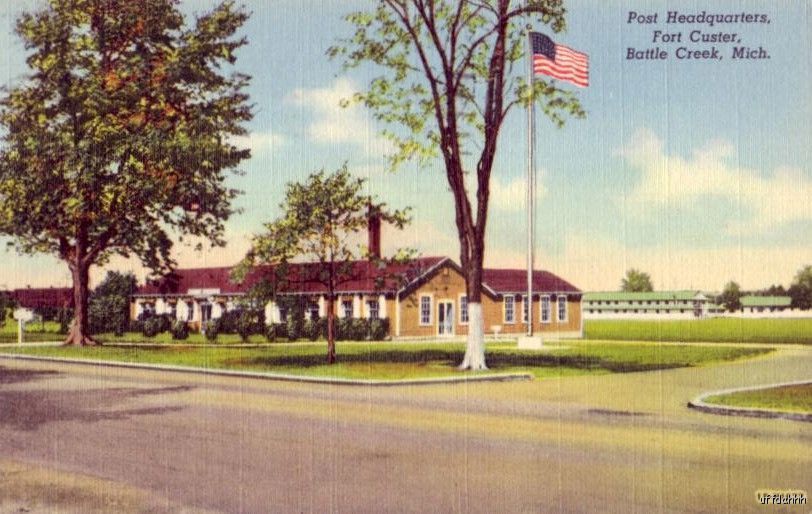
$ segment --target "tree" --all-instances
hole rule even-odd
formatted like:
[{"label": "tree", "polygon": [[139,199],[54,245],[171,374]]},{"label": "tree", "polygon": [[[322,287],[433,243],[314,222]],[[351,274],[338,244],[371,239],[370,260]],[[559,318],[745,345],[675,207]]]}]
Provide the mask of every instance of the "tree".
[{"label": "tree", "polygon": [[329,49],[328,56],[343,58],[347,69],[371,62],[383,72],[372,80],[367,91],[357,94],[354,99],[368,107],[376,119],[394,128],[383,131],[397,149],[390,158],[393,168],[411,158],[424,162],[440,153],[454,201],[456,226],[460,245],[460,264],[465,273],[469,318],[468,343],[460,369],[486,369],[481,296],[490,182],[500,131],[512,107],[538,102],[549,118],[559,127],[563,125],[565,114],[583,118],[584,112],[573,94],[557,87],[553,81],[536,80],[530,86],[522,76],[527,68],[525,26],[532,21],[544,23],[557,33],[565,28],[564,9],[560,0],[453,0],[379,0],[373,11],[350,13],[346,18],[355,28],[354,35]]},{"label": "tree", "polygon": [[125,332],[128,326],[130,315],[130,296],[135,292],[137,283],[135,276],[131,273],[125,274],[113,271],[108,271],[105,278],[93,292],[89,300],[89,324],[91,333],[112,332],[118,334]]},{"label": "tree", "polygon": [[717,302],[730,312],[734,312],[741,309],[741,302],[740,300],[743,294],[738,283],[730,280],[725,286],[721,295],[718,297]]},{"label": "tree", "polygon": [[622,280],[621,285],[621,291],[626,292],[649,292],[653,291],[653,287],[650,276],[649,274],[633,268],[627,270],[626,275]]},{"label": "tree", "polygon": [[788,294],[791,298],[791,304],[793,308],[808,310],[812,307],[812,265],[806,265],[797,272],[793,282],[788,290]]},{"label": "tree", "polygon": [[[324,170],[311,174],[305,183],[291,183],[287,185],[285,201],[281,206],[284,214],[276,221],[265,225],[265,233],[253,237],[252,247],[237,271],[238,278],[244,277],[250,268],[258,264],[272,264],[278,277],[286,277],[287,282],[322,284],[326,290],[327,332],[327,363],[335,363],[335,303],[339,287],[344,283],[362,278],[374,271],[377,278],[387,278],[378,271],[385,268],[385,262],[376,255],[368,255],[370,265],[360,267],[354,261],[360,254],[358,244],[353,241],[355,236],[366,228],[372,218],[402,228],[409,221],[406,210],[388,210],[385,205],[362,193],[366,180],[352,177],[346,165],[328,175]],[[297,267],[297,275],[291,278],[285,270],[294,259],[308,263]],[[401,251],[391,261],[401,261],[409,257],[408,251]],[[277,291],[286,285],[276,282]]]},{"label": "tree", "polygon": [[0,158],[0,234],[11,236],[22,253],[51,253],[66,263],[72,273],[76,318],[65,344],[95,344],[88,331],[88,279],[90,266],[104,264],[111,255],[135,256],[157,274],[172,268],[170,231],[182,239],[186,234],[221,246],[224,222],[233,211],[229,204],[238,192],[225,185],[226,173],[250,155],[248,150],[235,147],[233,137],[245,133],[242,123],[252,118],[245,88],[250,78],[233,70],[235,51],[247,41],[234,35],[249,15],[226,0],[188,25],[173,0],[51,0],[43,10],[23,14],[17,21],[16,31],[28,50],[29,75],[0,98],[0,124],[5,129]]}]

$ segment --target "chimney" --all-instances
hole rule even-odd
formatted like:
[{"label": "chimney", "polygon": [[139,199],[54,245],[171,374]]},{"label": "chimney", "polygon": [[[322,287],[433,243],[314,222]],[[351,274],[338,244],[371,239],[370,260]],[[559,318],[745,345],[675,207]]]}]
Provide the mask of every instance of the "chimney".
[{"label": "chimney", "polygon": [[381,219],[380,215],[370,202],[368,206],[368,249],[370,259],[381,257]]}]

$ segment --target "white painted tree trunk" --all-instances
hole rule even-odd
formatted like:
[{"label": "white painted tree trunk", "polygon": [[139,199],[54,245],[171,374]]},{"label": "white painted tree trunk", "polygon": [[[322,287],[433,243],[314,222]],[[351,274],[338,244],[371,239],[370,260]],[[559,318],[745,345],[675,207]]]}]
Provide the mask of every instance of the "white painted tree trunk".
[{"label": "white painted tree trunk", "polygon": [[484,322],[481,303],[469,303],[468,306],[469,319],[467,343],[465,355],[462,363],[460,364],[459,369],[463,370],[467,369],[472,370],[487,370],[485,359]]}]

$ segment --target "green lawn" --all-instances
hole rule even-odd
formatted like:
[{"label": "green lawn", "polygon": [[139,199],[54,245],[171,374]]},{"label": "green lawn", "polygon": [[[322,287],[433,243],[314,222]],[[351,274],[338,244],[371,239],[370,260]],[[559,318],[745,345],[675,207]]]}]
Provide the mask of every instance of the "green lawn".
[{"label": "green lawn", "polygon": [[[2,352],[9,352],[74,358],[169,364],[209,368],[274,372],[300,375],[371,379],[421,378],[459,375],[454,366],[461,361],[464,351],[463,343],[337,343],[338,364],[331,366],[325,364],[325,342],[308,344],[281,344],[256,348],[202,347],[174,345],[165,347],[35,347],[3,348]],[[493,372],[528,372],[539,378],[570,375],[633,372],[699,365],[760,355],[773,350],[768,349],[715,346],[599,343],[573,343],[559,349],[541,352],[518,350],[510,343],[490,344],[487,351],[488,365]]]},{"label": "green lawn", "polygon": [[[25,328],[24,341],[32,342],[53,341],[59,341],[64,339],[64,336],[58,333],[59,329],[59,323],[47,321],[43,323],[38,321],[27,324]],[[0,343],[15,342],[17,341],[18,322],[10,317],[8,317],[0,328]]]},{"label": "green lawn", "polygon": [[585,338],[600,340],[664,341],[687,342],[739,342],[775,344],[780,343],[812,344],[812,319],[751,319],[729,318],[712,318],[708,319],[671,321],[605,320],[588,320],[584,322]]},{"label": "green lawn", "polygon": [[730,394],[713,396],[705,399],[706,403],[718,404],[728,406],[762,408],[795,412],[812,413],[812,384],[785,386],[758,390],[739,392]]}]

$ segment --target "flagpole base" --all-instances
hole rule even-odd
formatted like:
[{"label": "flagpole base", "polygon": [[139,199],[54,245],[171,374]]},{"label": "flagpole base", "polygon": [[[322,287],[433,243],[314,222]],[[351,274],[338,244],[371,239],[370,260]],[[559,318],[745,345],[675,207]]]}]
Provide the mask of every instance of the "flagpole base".
[{"label": "flagpole base", "polygon": [[519,337],[517,341],[517,345],[518,349],[529,350],[539,350],[543,348],[543,343],[541,335],[537,335],[529,336],[525,335]]}]

